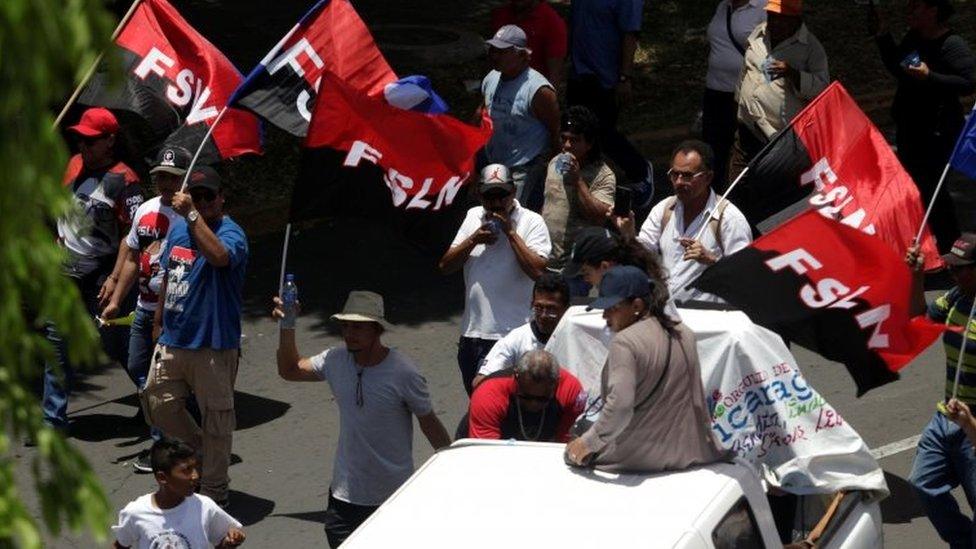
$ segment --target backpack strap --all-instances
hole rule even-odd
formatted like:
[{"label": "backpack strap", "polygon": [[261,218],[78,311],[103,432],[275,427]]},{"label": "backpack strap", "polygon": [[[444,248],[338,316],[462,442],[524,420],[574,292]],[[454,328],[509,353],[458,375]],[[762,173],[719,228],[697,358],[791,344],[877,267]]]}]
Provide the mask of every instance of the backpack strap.
[{"label": "backpack strap", "polygon": [[709,224],[718,245],[724,257],[724,247],[721,236],[721,223],[724,212],[729,203],[729,200],[723,200],[719,205],[714,215],[710,216]]},{"label": "backpack strap", "polygon": [[665,205],[661,221],[661,232],[663,236],[664,231],[671,219],[673,215],[677,202],[677,196],[672,196],[665,199]]}]

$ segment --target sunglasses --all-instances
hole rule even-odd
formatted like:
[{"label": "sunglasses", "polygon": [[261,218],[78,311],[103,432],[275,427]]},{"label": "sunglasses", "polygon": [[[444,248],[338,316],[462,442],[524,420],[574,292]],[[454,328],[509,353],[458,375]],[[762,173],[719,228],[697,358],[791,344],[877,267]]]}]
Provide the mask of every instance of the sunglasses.
[{"label": "sunglasses", "polygon": [[520,399],[532,402],[543,403],[547,403],[551,400],[552,396],[542,396],[525,394],[521,393],[517,393],[516,396]]},{"label": "sunglasses", "polygon": [[103,134],[104,135],[88,136],[79,136],[79,142],[87,146],[93,145],[99,141],[104,139],[108,136]]},{"label": "sunglasses", "polygon": [[357,407],[364,407],[364,395],[363,391],[362,378],[364,370],[360,369],[357,372],[357,382],[356,389],[355,400]]},{"label": "sunglasses", "polygon": [[693,173],[689,172],[683,172],[670,169],[667,173],[671,181],[677,181],[681,180],[690,182],[700,177],[706,173],[706,171],[701,171]]},{"label": "sunglasses", "polygon": [[216,199],[216,193],[211,190],[195,190],[189,192],[190,195],[194,202],[210,202]]}]

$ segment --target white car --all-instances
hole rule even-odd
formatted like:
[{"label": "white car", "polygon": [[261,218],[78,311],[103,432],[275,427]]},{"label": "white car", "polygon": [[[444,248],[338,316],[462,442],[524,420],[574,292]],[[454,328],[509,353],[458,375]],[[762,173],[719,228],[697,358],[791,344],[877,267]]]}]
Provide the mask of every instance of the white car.
[{"label": "white car", "polygon": [[[615,474],[572,468],[563,463],[563,444],[505,441],[461,440],[434,455],[343,544],[343,549],[405,547],[440,548],[690,548],[783,548],[763,484],[752,468],[743,462],[720,463],[678,472],[655,474]],[[880,507],[866,492],[855,491],[833,495],[785,499],[804,511],[785,527],[793,540],[812,539],[815,545],[786,545],[790,547],[819,547],[827,549],[879,548],[883,546]]]}]

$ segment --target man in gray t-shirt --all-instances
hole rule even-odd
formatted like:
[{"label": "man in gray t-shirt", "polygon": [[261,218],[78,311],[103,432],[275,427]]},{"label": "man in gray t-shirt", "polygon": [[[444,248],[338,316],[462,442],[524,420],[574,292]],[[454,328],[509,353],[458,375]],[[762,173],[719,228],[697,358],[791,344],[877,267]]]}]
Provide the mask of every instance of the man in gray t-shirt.
[{"label": "man in gray t-shirt", "polygon": [[[330,317],[339,324],[345,346],[330,348],[312,357],[302,357],[297,348],[294,329],[281,328],[277,359],[279,375],[288,381],[328,381],[338,407],[341,421],[325,524],[329,545],[334,548],[341,544],[363,521],[412,474],[412,415],[417,416],[420,428],[435,449],[450,445],[449,435],[432,409],[425,380],[411,360],[396,350],[383,346],[380,335],[390,326],[384,318],[382,297],[373,292],[352,291],[342,312]],[[281,300],[275,297],[274,317],[284,318]]]}]

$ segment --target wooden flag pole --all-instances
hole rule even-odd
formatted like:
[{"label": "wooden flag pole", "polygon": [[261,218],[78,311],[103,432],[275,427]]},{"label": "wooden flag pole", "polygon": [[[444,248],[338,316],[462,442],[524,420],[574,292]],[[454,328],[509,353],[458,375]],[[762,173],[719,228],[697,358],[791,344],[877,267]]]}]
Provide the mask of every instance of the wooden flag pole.
[{"label": "wooden flag pole", "polygon": [[[53,125],[53,129],[57,129],[70,108],[76,101],[84,87],[92,77],[104,56],[103,50],[96,58],[85,75],[72,94],[57,117]],[[120,21],[112,35],[111,40],[113,43],[133,15],[142,0],[134,0],[128,11]]]}]

